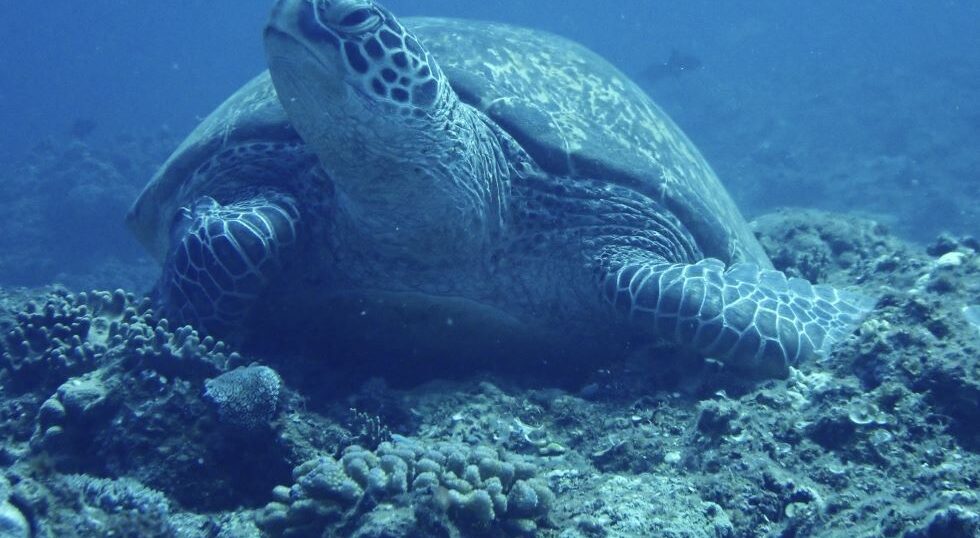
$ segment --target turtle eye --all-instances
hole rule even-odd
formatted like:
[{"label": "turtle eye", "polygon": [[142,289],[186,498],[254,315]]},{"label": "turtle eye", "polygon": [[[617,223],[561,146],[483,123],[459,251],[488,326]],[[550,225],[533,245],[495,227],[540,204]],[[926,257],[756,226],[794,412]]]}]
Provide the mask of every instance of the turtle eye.
[{"label": "turtle eye", "polygon": [[360,8],[349,12],[341,18],[337,24],[337,30],[348,35],[355,35],[364,34],[372,31],[382,24],[382,18],[376,9],[365,8]]},{"label": "turtle eye", "polygon": [[[353,8],[349,4],[356,2],[338,2],[331,0],[308,0],[312,13],[318,24],[326,29],[330,29],[348,34],[358,34],[372,29],[381,24],[382,17],[378,10],[372,7],[363,7]],[[363,5],[371,3],[361,1],[355,3]]]},{"label": "turtle eye", "polygon": [[357,9],[348,14],[340,21],[340,25],[348,28],[357,26],[371,19],[375,16],[371,10],[366,8],[360,8],[362,9]]}]

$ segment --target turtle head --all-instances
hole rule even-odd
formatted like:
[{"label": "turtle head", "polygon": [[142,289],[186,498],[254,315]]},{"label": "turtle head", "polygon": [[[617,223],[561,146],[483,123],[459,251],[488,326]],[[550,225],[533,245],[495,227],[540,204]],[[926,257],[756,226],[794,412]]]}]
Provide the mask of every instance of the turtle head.
[{"label": "turtle head", "polygon": [[308,51],[322,61],[325,75],[340,76],[352,92],[356,92],[367,101],[387,104],[389,109],[400,113],[420,116],[436,105],[441,92],[447,91],[445,77],[416,38],[403,27],[388,10],[370,0],[282,0],[273,14],[268,31],[273,40],[277,31],[281,31],[307,47]]},{"label": "turtle head", "polygon": [[325,170],[331,175],[345,204],[365,222],[359,222],[357,229],[399,230],[398,241],[405,247],[422,237],[445,236],[435,232],[453,227],[460,235],[476,221],[486,220],[488,184],[486,166],[474,148],[484,147],[469,108],[461,103],[441,69],[419,40],[382,6],[372,0],[277,0],[265,32],[266,51],[272,79],[289,119],[306,143],[315,150]]},{"label": "turtle head", "polygon": [[[446,78],[415,36],[406,30],[385,8],[370,0],[280,0],[275,7],[265,33],[267,55],[274,83],[293,124],[308,143],[318,147],[329,141],[332,153],[349,144],[361,144],[367,147],[386,145],[394,149],[413,142],[412,133],[426,133],[445,119],[447,108],[455,98]],[[345,175],[346,167],[332,157],[323,163],[327,169]],[[350,141],[337,146],[339,140]]]},{"label": "turtle head", "polygon": [[[273,74],[287,67],[278,65],[284,59],[287,64],[295,62],[297,54],[312,55],[321,65],[321,75],[345,82],[350,91],[359,93],[363,99],[386,104],[402,113],[421,115],[437,103],[445,78],[416,38],[403,27],[385,8],[370,0],[280,0],[275,7],[266,31],[266,43]],[[297,46],[305,48],[305,53],[292,50]],[[295,42],[283,47],[282,39]]]}]

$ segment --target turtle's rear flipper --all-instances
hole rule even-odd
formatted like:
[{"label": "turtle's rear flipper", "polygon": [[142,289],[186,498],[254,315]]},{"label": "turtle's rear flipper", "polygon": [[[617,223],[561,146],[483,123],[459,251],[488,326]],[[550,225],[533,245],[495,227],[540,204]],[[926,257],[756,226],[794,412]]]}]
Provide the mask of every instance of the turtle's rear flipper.
[{"label": "turtle's rear flipper", "polygon": [[787,277],[779,271],[761,269],[754,264],[742,263],[726,268],[720,260],[707,259],[694,264],[652,263],[629,265],[609,274],[603,281],[605,297],[628,315],[633,323],[643,330],[693,348],[704,355],[722,360],[737,369],[765,376],[784,376],[789,367],[816,356],[826,356],[834,344],[852,332],[874,305],[874,301],[862,295]]},{"label": "turtle's rear flipper", "polygon": [[190,324],[209,334],[223,335],[240,324],[248,314],[268,282],[280,269],[283,252],[297,241],[298,213],[292,199],[277,195],[264,195],[223,206],[210,197],[202,197],[191,207],[181,208],[172,227],[171,249],[168,253],[161,278],[154,291],[155,304],[165,317],[178,324]]}]

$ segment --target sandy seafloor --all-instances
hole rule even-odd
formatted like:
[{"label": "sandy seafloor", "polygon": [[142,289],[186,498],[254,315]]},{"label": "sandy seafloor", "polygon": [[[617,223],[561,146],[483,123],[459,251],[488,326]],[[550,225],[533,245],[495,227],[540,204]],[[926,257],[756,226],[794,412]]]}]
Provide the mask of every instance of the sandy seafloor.
[{"label": "sandy seafloor", "polygon": [[[752,224],[779,269],[811,280],[858,288],[879,298],[878,306],[856,333],[826,361],[801,365],[787,379],[748,384],[723,369],[661,346],[609,364],[575,387],[555,387],[544,370],[520,378],[479,373],[397,389],[379,378],[337,391],[327,357],[301,362],[248,354],[155,319],[141,296],[159,272],[127,235],[119,220],[140,187],[180,138],[169,131],[133,136],[89,135],[85,125],[40,145],[19,164],[3,170],[0,194],[4,223],[0,241],[0,389],[0,537],[145,536],[216,537],[301,536],[787,537],[822,536],[980,537],[980,303],[980,243],[965,234],[977,223],[977,157],[965,141],[977,139],[976,117],[942,133],[913,128],[888,140],[887,146],[814,147],[784,129],[749,120],[719,103],[700,112],[677,110],[682,126],[723,116],[736,138],[758,140],[758,153],[742,155],[710,136],[702,145],[753,220]],[[681,78],[657,89],[663,101],[686,89]],[[795,204],[833,209],[837,212],[771,207],[799,200],[800,191],[809,194]],[[746,188],[745,175],[765,177],[770,184]],[[831,103],[823,109],[828,120],[847,116]],[[787,198],[763,203],[761,192]]]}]

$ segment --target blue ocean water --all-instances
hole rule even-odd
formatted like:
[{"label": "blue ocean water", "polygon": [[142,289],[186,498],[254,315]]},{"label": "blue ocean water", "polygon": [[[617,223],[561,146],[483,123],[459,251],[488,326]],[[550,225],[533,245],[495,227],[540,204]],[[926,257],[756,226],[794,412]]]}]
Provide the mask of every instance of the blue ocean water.
[{"label": "blue ocean water", "polygon": [[[880,187],[886,200],[923,182],[940,184],[938,191],[958,190],[976,196],[977,158],[957,154],[978,144],[980,101],[980,6],[971,1],[743,2],[625,0],[616,2],[494,0],[482,2],[392,0],[388,7],[397,14],[452,16],[504,21],[552,31],[583,42],[635,77],[693,138],[750,216],[780,205],[806,205],[867,211],[926,241],[945,225],[954,232],[967,233],[977,226],[976,212],[944,205],[937,193],[925,193],[927,211],[889,215],[895,204],[863,204],[853,197],[876,198]],[[42,10],[18,1],[0,4],[0,104],[4,128],[0,134],[0,164],[18,163],[39,140],[64,134],[76,120],[90,121],[105,144],[118,133],[152,132],[166,124],[177,137],[190,130],[213,107],[264,66],[261,33],[270,3],[266,1],[160,2],[105,0],[47,2]],[[639,75],[669,59],[673,50],[698,60],[698,69],[646,82]],[[853,176],[873,177],[861,194],[827,187],[854,181]],[[948,215],[941,223],[929,222],[924,232],[912,219],[923,219],[938,210]],[[789,161],[791,171],[772,169],[773,161]],[[811,196],[797,199],[801,180]],[[922,163],[932,155],[937,163]]]},{"label": "blue ocean water", "polygon": [[[62,0],[46,3],[43,10],[16,1],[0,4],[0,28],[4,37],[0,57],[0,100],[6,124],[0,141],[6,158],[13,157],[39,138],[62,129],[74,117],[94,118],[107,130],[153,128],[164,122],[182,131],[264,65],[260,33],[271,3],[260,0],[234,2],[230,0],[162,2],[95,0],[82,3]],[[698,55],[707,70],[724,84],[743,85],[750,81],[787,85],[816,73],[825,79],[846,82],[851,67],[869,71],[937,69],[949,64],[974,62],[980,59],[980,6],[970,1],[917,2],[913,1],[741,2],[630,0],[617,2],[492,0],[480,2],[444,0],[392,1],[387,5],[398,14],[452,16],[505,21],[553,31],[585,43],[630,74],[667,58],[672,48]],[[935,103],[937,110],[957,102]]]}]

